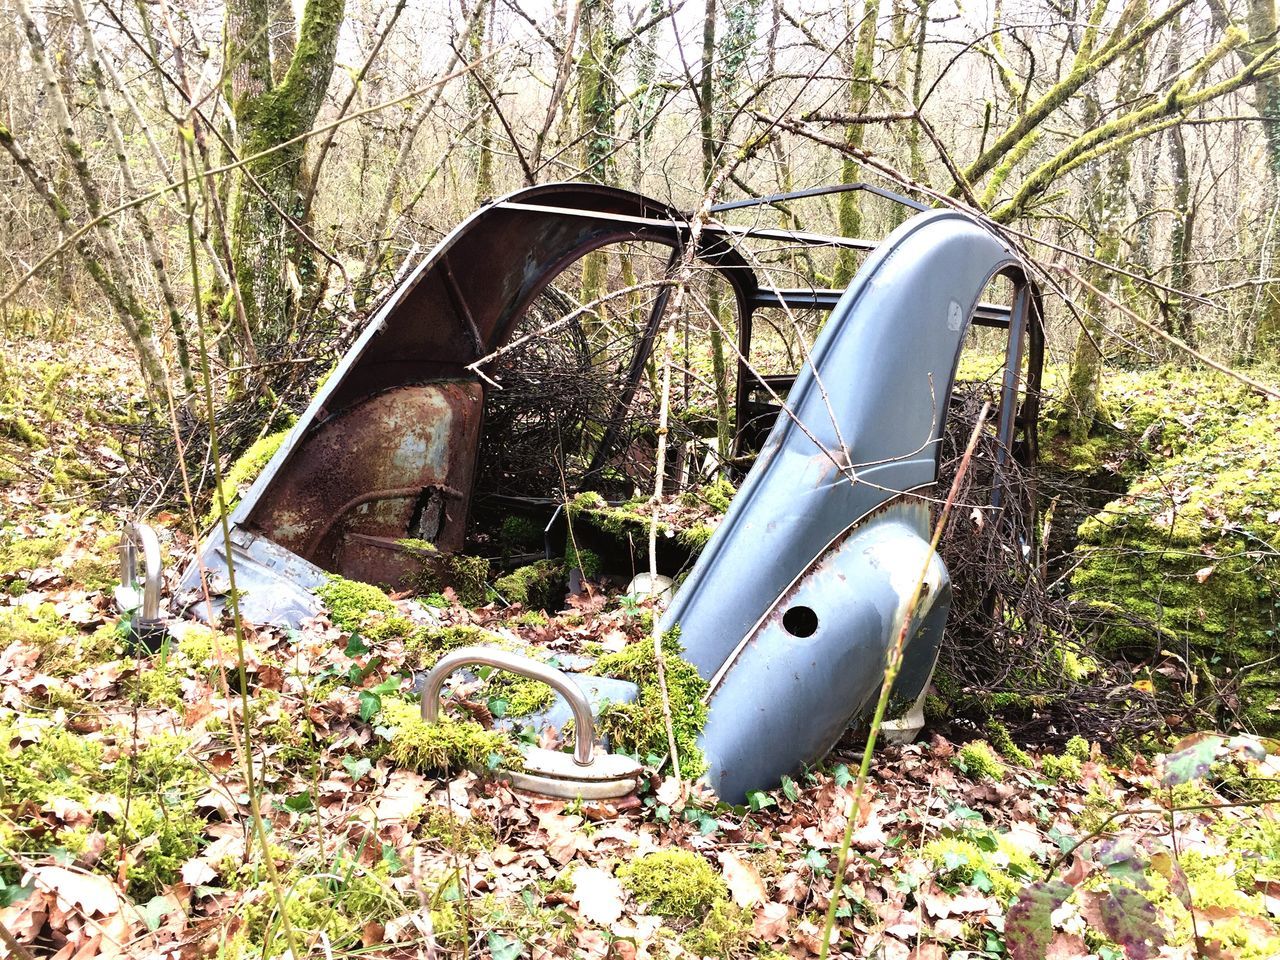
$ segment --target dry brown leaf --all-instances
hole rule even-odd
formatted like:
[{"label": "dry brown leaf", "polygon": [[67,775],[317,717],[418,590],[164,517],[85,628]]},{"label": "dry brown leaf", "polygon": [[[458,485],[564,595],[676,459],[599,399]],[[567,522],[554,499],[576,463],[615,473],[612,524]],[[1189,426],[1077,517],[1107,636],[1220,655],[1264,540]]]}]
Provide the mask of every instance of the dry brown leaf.
[{"label": "dry brown leaf", "polygon": [[768,897],[765,885],[754,865],[741,859],[731,852],[725,852],[720,858],[723,875],[735,903],[741,907],[750,907],[766,901]]},{"label": "dry brown leaf", "polygon": [[787,936],[794,909],[783,903],[770,902],[763,905],[754,918],[752,932],[755,937],[770,942],[784,940]]},{"label": "dry brown leaf", "polygon": [[379,823],[403,822],[422,810],[427,804],[427,797],[430,791],[430,781],[419,774],[409,770],[400,769],[393,771],[377,802],[376,815]]},{"label": "dry brown leaf", "polygon": [[574,897],[581,917],[602,927],[608,927],[617,921],[623,913],[623,890],[620,882],[611,874],[602,869],[594,867],[580,867],[573,871]]},{"label": "dry brown leaf", "polygon": [[1045,960],[1072,960],[1090,955],[1090,951],[1080,936],[1059,931],[1054,936],[1046,949]]},{"label": "dry brown leaf", "polygon": [[35,867],[32,871],[37,885],[54,893],[62,900],[78,909],[86,916],[110,916],[120,912],[121,902],[114,884],[108,879],[102,876],[53,865]]},{"label": "dry brown leaf", "polygon": [[217,876],[216,872],[212,866],[205,858],[194,858],[183,865],[181,869],[181,875],[183,882],[193,887],[206,885]]}]

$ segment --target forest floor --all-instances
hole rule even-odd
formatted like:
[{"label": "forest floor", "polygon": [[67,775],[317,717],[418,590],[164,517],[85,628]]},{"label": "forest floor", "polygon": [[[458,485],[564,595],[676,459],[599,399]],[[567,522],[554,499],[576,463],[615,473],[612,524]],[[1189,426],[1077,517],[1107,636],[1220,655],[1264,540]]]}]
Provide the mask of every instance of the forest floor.
[{"label": "forest floor", "polygon": [[[323,615],[294,631],[247,626],[240,652],[232,630],[181,624],[153,651],[127,640],[113,606],[120,485],[134,438],[131,369],[92,353],[11,342],[0,388],[0,922],[12,937],[0,956],[185,958],[296,956],[458,957],[810,957],[820,952],[824,911],[840,896],[832,954],[904,960],[968,957],[1215,957],[1259,960],[1280,955],[1280,820],[1275,759],[1252,758],[1258,743],[1209,738],[1149,749],[1118,765],[1079,739],[1059,755],[1029,755],[1010,743],[954,743],[935,733],[878,754],[860,806],[848,868],[836,893],[836,853],[853,807],[857,743],[845,743],[820,766],[743,806],[728,806],[658,763],[635,794],[616,802],[564,803],[514,791],[497,776],[438,769],[428,754],[394,747],[412,734],[412,677],[438,637],[459,625],[555,650],[623,650],[643,640],[649,610],[608,590],[543,617],[495,603],[469,609],[454,601],[429,613],[401,598],[353,632]],[[159,514],[170,571],[190,557],[190,518]],[[391,617],[414,626],[411,634],[373,629]]]}]

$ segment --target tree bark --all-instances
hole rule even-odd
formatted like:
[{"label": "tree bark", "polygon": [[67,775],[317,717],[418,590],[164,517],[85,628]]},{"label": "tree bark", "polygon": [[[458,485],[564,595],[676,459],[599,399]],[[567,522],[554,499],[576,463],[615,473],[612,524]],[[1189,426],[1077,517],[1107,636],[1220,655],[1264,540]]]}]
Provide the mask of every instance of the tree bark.
[{"label": "tree bark", "polygon": [[[273,0],[229,0],[226,21],[226,61],[230,69],[229,98],[236,119],[242,156],[251,156],[303,134],[313,126],[333,72],[338,35],[345,12],[345,0],[306,0],[295,48],[276,84],[273,75],[269,37],[272,15],[279,15]],[[304,142],[248,162],[244,170],[258,182],[254,185],[241,178],[231,200],[230,234],[234,265],[251,331],[264,331],[269,338],[285,336],[296,304],[306,298],[303,291],[316,282],[317,272],[308,246],[298,241],[293,228],[280,213],[304,218]]]},{"label": "tree bark", "polygon": [[[879,0],[865,0],[853,56],[849,62],[848,101],[850,115],[856,116],[866,113],[870,102],[872,90],[872,73],[876,47],[880,6]],[[855,190],[839,194],[837,219],[840,235],[847,237],[859,237],[863,229],[863,220],[859,198]],[[847,286],[856,272],[859,261],[854,251],[843,248],[837,256],[833,286],[840,288]],[[846,124],[844,140],[851,151],[860,151],[864,146],[866,125],[859,123]],[[847,152],[842,162],[841,183],[848,184],[856,182],[859,177],[859,164],[854,160],[851,152]]]}]

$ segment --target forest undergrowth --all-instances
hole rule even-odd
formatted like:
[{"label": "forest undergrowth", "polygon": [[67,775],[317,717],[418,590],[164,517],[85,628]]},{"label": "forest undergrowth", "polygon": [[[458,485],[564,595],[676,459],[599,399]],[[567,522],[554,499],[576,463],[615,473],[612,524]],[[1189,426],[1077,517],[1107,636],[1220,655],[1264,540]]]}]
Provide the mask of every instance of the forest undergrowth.
[{"label": "forest undergrowth", "polygon": [[[852,807],[860,744],[852,735],[822,764],[734,807],[669,774],[647,705],[615,723],[615,746],[630,747],[650,770],[637,792],[616,802],[565,803],[511,790],[496,768],[518,765],[521,739],[494,726],[546,703],[539,690],[474,676],[451,687],[445,725],[420,721],[412,677],[450,648],[485,641],[553,658],[584,654],[642,677],[654,608],[601,575],[590,590],[569,598],[525,573],[525,602],[507,606],[496,591],[467,607],[452,589],[415,599],[336,581],[326,593],[329,612],[292,631],[246,625],[244,713],[232,631],[179,621],[153,649],[130,641],[113,606],[118,533],[138,411],[131,373],[99,349],[10,343],[0,388],[0,909],[9,956],[227,958],[298,955],[401,957],[808,957],[820,954],[824,911],[838,897],[833,953],[900,960],[976,957],[1216,957],[1262,960],[1280,953],[1280,764],[1259,738],[1185,737],[1211,714],[1169,717],[1169,730],[1116,746],[1064,735],[1052,751],[1016,742],[994,708],[985,729],[939,719],[917,744],[885,748],[872,765],[843,879],[832,876]],[[1125,492],[1081,530],[1082,610],[1110,597],[1096,628],[1128,666],[1122,696],[1145,698],[1160,683],[1187,689],[1187,674],[1212,678],[1226,640],[1196,648],[1192,623],[1161,621],[1157,654],[1135,654],[1131,637],[1153,613],[1098,585],[1121,561],[1090,559],[1107,541],[1101,530],[1128,524],[1134,539],[1165,527],[1125,510],[1159,483],[1184,491],[1174,528],[1196,509],[1217,533],[1171,555],[1154,575],[1212,586],[1249,558],[1235,543],[1258,522],[1275,524],[1272,488],[1247,474],[1274,444],[1250,447],[1238,438],[1276,416],[1246,396],[1195,412],[1189,380],[1165,376],[1126,385],[1124,373],[1113,381],[1108,442],[1054,454],[1086,474],[1108,463],[1126,476]],[[192,519],[168,503],[153,511],[171,573],[190,557]],[[1165,464],[1205,465],[1202,442],[1244,477],[1224,488],[1190,468],[1171,475]],[[680,687],[680,662],[671,649],[672,700],[699,697],[696,674]],[[1234,620],[1212,636],[1267,642],[1264,626],[1243,634]],[[251,821],[250,794],[259,801],[268,839],[265,855]],[[1264,616],[1258,592],[1230,615]],[[1216,709],[1224,730],[1248,712]]]}]

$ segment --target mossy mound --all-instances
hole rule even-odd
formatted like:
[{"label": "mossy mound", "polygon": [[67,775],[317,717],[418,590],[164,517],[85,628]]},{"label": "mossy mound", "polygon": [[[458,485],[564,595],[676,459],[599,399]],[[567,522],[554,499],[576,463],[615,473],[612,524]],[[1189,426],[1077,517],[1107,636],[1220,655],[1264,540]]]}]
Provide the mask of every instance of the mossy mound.
[{"label": "mossy mound", "polygon": [[486,687],[485,693],[491,704],[496,700],[506,704],[503,716],[516,718],[524,717],[548,708],[553,704],[555,695],[552,689],[547,684],[504,671],[495,671]]},{"label": "mossy mound", "polygon": [[1280,603],[1280,404],[1270,403],[1217,377],[1183,375],[1132,393],[1127,432],[1139,431],[1150,460],[1126,493],[1080,525],[1079,566],[1071,581],[1075,595],[1110,616],[1100,638],[1102,650],[1114,656],[1150,657],[1165,649],[1191,653],[1192,668],[1211,674],[1215,685],[1238,678],[1238,710],[1220,720],[1269,734],[1280,731],[1280,646],[1276,634]]},{"label": "mossy mound", "polygon": [[680,941],[685,948],[698,957],[712,957],[721,960],[747,955],[752,938],[753,918],[751,911],[738,907],[729,900],[721,899],[715,901],[700,922],[681,935]]},{"label": "mossy mound", "polygon": [[[653,637],[631,644],[620,652],[601,657],[592,668],[591,673],[636,683],[640,691],[637,703],[609,704],[601,711],[597,725],[600,731],[609,735],[614,747],[643,759],[663,756],[669,751]],[[678,630],[672,630],[664,637],[663,648],[672,724],[683,776],[692,779],[706,771],[706,760],[696,742],[707,720],[707,705],[701,700],[709,686],[692,664],[682,658]]]},{"label": "mossy mound", "polygon": [[462,605],[472,607],[482,605],[489,600],[488,580],[490,573],[489,559],[461,554],[440,556],[435,574],[426,572],[418,585],[421,593],[430,594],[442,592],[444,587],[451,587]]},{"label": "mossy mound", "polygon": [[1006,770],[1005,766],[991,746],[983,741],[973,741],[962,746],[952,759],[953,766],[975,780],[987,779],[998,780],[1002,778]]},{"label": "mossy mound", "polygon": [[688,850],[665,850],[645,855],[618,868],[617,873],[626,888],[652,911],[663,916],[686,917],[701,917],[718,901],[723,900],[729,895],[727,885],[717,870],[706,858]]},{"label": "mossy mound", "polygon": [[[223,489],[227,498],[226,507],[228,513],[234,510],[241,497],[245,493],[275,454],[288,435],[292,427],[287,428],[260,438],[253,443],[230,466],[223,478]],[[221,518],[216,500],[202,522],[209,527]]]},{"label": "mossy mound", "polygon": [[331,575],[326,583],[317,590],[316,594],[328,608],[331,620],[335,625],[348,632],[359,632],[374,613],[389,616],[397,614],[397,607],[384,592],[375,586],[357,581],[348,580],[336,575]]},{"label": "mossy mound", "polygon": [[415,665],[422,669],[429,669],[447,652],[470,646],[485,646],[509,649],[514,645],[505,638],[482,628],[470,625],[456,625],[447,627],[428,626],[417,628],[405,641],[405,649],[416,661]]},{"label": "mossy mound", "polygon": [[528,608],[541,609],[549,608],[562,598],[564,579],[564,566],[550,560],[543,560],[521,567],[494,582],[494,590],[511,605],[518,603]]},{"label": "mossy mound", "polygon": [[442,715],[438,723],[430,723],[422,719],[419,706],[401,700],[384,701],[380,722],[389,728],[390,744],[386,754],[396,765],[421,772],[444,772],[466,768],[478,771],[492,771],[499,767],[521,770],[523,758],[515,742],[503,732],[485,729],[474,721],[457,721]]}]

